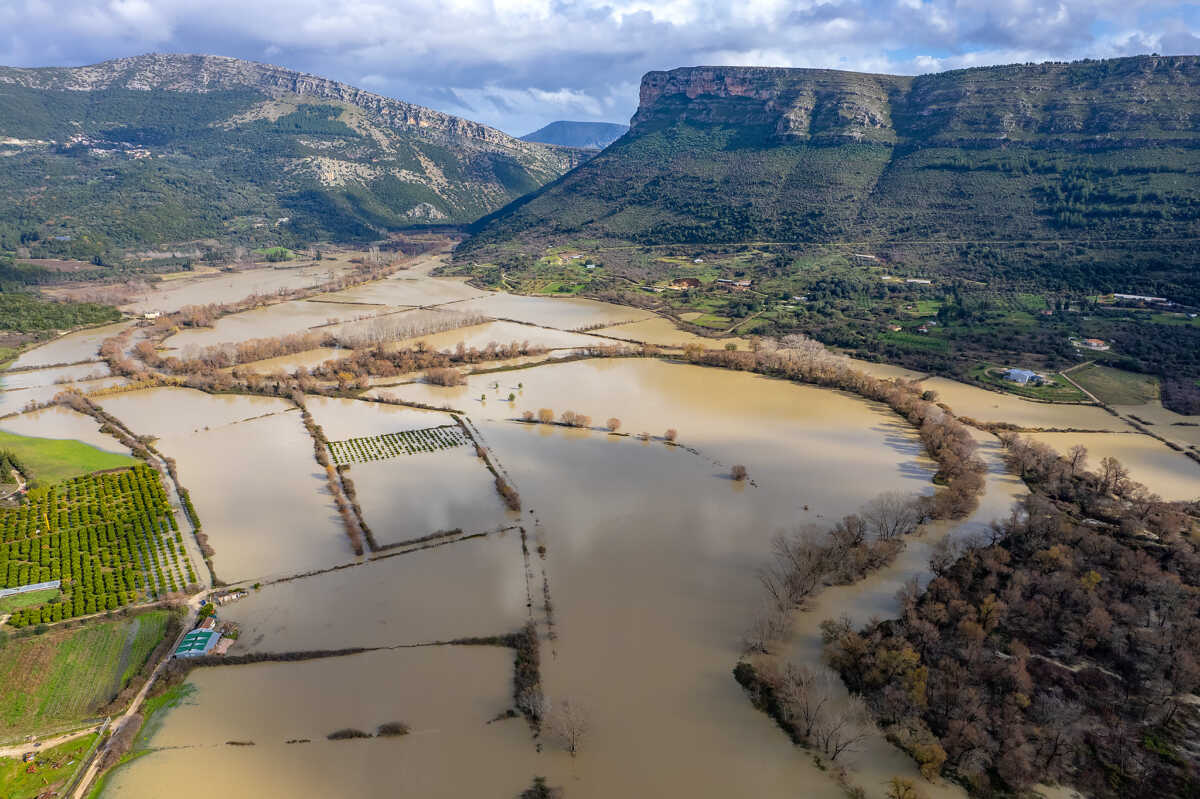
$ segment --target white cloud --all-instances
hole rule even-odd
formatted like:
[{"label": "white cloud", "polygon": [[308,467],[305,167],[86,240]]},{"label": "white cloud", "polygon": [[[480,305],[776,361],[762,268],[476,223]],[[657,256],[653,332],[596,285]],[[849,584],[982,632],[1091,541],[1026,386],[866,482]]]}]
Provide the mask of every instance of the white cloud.
[{"label": "white cloud", "polygon": [[562,117],[624,121],[635,110],[638,80],[645,71],[700,64],[736,64],[821,67],[914,73],[987,64],[1200,49],[1200,9],[1167,0],[248,0],[0,0],[0,59],[21,66],[81,64],[151,50],[216,53],[272,61],[474,118],[520,133]]}]

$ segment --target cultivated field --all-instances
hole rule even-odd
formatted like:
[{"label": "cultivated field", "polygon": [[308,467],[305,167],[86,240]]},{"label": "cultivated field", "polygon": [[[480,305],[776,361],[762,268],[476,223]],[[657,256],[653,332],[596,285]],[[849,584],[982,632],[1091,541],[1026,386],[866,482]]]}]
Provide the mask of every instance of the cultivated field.
[{"label": "cultivated field", "polygon": [[0,737],[11,740],[27,733],[79,724],[95,716],[139,669],[163,635],[169,616],[168,611],[152,611],[129,619],[94,623],[81,628],[52,630],[43,634],[10,640],[0,651]]}]

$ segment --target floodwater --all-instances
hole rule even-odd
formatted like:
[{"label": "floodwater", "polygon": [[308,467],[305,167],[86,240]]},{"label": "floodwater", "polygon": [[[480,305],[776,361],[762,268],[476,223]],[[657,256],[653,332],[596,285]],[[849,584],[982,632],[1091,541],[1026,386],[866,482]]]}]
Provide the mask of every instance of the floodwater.
[{"label": "floodwater", "polygon": [[319,348],[298,353],[260,360],[241,365],[239,368],[252,370],[261,374],[273,374],[281,370],[289,374],[301,367],[308,369],[318,366],[329,360],[345,356],[349,351],[336,348]]},{"label": "floodwater", "polygon": [[99,359],[99,347],[103,340],[116,335],[132,323],[127,321],[122,321],[65,335],[24,353],[13,362],[12,368],[20,369],[61,364],[66,364]]},{"label": "floodwater", "polygon": [[1012,395],[968,385],[947,379],[934,377],[923,381],[922,388],[938,392],[938,401],[949,405],[955,414],[961,417],[969,417],[981,423],[996,422],[1008,422],[1023,428],[1069,429],[1109,431],[1117,432],[1131,430],[1128,424],[1099,406],[1043,403],[1029,400]]},{"label": "floodwater", "polygon": [[275,304],[225,316],[215,321],[212,327],[186,329],[168,338],[163,344],[168,348],[184,352],[190,347],[202,348],[219,344],[244,341],[256,338],[273,337],[306,332],[336,323],[371,318],[387,308],[375,308],[358,305],[298,300]]},{"label": "floodwater", "polygon": [[474,288],[460,281],[448,279],[439,279],[417,276],[406,270],[380,281],[355,287],[344,291],[321,295],[321,299],[339,302],[351,302],[377,305],[410,306],[429,306],[453,303],[449,308],[459,310],[458,303],[464,300],[485,296],[489,292]]},{"label": "floodwater", "polygon": [[1200,464],[1181,453],[1172,450],[1161,442],[1143,434],[1112,434],[1034,433],[1025,437],[1047,443],[1062,454],[1079,443],[1088,449],[1087,469],[1098,470],[1102,458],[1115,457],[1129,470],[1131,478],[1146,485],[1149,490],[1167,500],[1200,500]]},{"label": "floodwater", "polygon": [[334,398],[311,395],[305,398],[306,405],[328,440],[333,441],[453,424],[455,420],[448,414],[347,398]]},{"label": "floodwater", "polygon": [[328,490],[323,472],[313,457],[312,441],[302,425],[299,411],[284,400],[262,397],[210,394],[183,388],[158,388],[103,397],[100,404],[138,434],[155,435],[158,451],[177,460],[180,482],[189,492],[214,552],[213,564],[219,578],[229,581],[283,576],[345,562],[354,556]]},{"label": "floodwater", "polygon": [[29,388],[63,384],[102,378],[111,374],[107,364],[99,362],[25,371],[0,373],[0,389],[7,391]]},{"label": "floodwater", "polygon": [[129,380],[119,377],[107,377],[94,380],[68,384],[46,384],[28,388],[0,391],[0,416],[23,411],[30,402],[49,403],[58,394],[71,386],[86,393],[99,389],[126,384]]},{"label": "floodwater", "polygon": [[64,406],[53,406],[47,408],[6,418],[0,421],[0,429],[20,435],[54,439],[74,439],[108,452],[131,454],[129,449],[121,445],[115,437],[99,432],[100,425],[91,417]]},{"label": "floodwater", "polygon": [[137,434],[146,434],[158,437],[191,433],[224,426],[248,419],[289,410],[296,407],[284,399],[248,395],[212,394],[189,388],[160,387],[115,394],[98,398],[98,403]]},{"label": "floodwater", "polygon": [[[514,423],[497,401],[472,410],[483,438],[522,495],[532,568],[528,580],[516,530],[268,586],[221,611],[244,629],[237,648],[270,651],[408,642],[508,631],[520,625],[532,594],[535,616],[548,630],[544,589],[552,595],[554,639],[543,643],[543,676],[552,703],[568,698],[587,707],[593,728],[579,757],[570,759],[549,734],[539,755],[519,722],[490,725],[479,735],[455,728],[450,712],[438,724],[456,733],[441,742],[472,775],[446,775],[443,757],[406,761],[405,784],[431,786],[419,795],[513,794],[540,773],[574,797],[645,796],[842,796],[841,789],[747,700],[730,674],[761,593],[754,572],[764,561],[774,532],[806,522],[827,524],[883,490],[928,491],[933,470],[910,429],[881,406],[839,393],[740,373],[647,360],[621,359],[545,366],[502,375],[506,382],[524,382],[524,402],[572,407],[598,418],[611,411],[655,431],[677,422],[687,448],[603,433]],[[297,755],[264,739],[317,728],[296,720],[292,704],[338,708],[339,674],[332,665],[323,679],[309,683],[272,673],[280,687],[258,691],[252,681],[213,701],[212,719],[231,718],[219,732],[189,732],[187,708],[172,712],[154,745],[185,745],[264,737],[258,746],[205,749],[206,762],[276,791],[306,796],[326,785],[327,776],[291,789]],[[150,795],[156,786],[176,785],[195,760],[166,750],[138,760],[112,784],[122,797]],[[336,794],[352,784],[363,795],[397,795],[393,766],[348,758],[339,765]],[[435,698],[467,687],[470,677],[446,667],[422,680],[423,689]],[[344,677],[370,698],[404,690],[408,673],[399,667],[377,692],[363,676]],[[259,710],[281,704],[287,732],[273,720],[237,722],[252,709],[222,712],[237,701]],[[313,410],[351,430],[358,413],[339,403]],[[749,464],[755,484],[736,483],[726,476],[734,454]],[[368,725],[383,719],[354,713],[358,699],[329,727]],[[325,764],[324,742],[312,746],[313,762]],[[344,743],[346,747],[383,747],[392,741]],[[279,415],[231,426],[232,430],[292,415]],[[331,704],[318,697],[328,683],[335,694]],[[376,494],[359,481],[360,497]]]},{"label": "floodwater", "polygon": [[492,342],[502,345],[527,342],[531,345],[555,349],[584,347],[617,343],[595,336],[505,321],[495,321],[449,331],[407,339],[394,345],[399,348],[411,347],[422,341],[431,349],[437,351],[454,350],[461,341],[468,348],[482,349]]},{"label": "floodwater", "polygon": [[1200,449],[1200,415],[1182,415],[1164,408],[1159,401],[1137,406],[1114,406],[1121,414],[1135,416],[1152,425],[1151,431],[1180,445]]},{"label": "floodwater", "polygon": [[[317,799],[336,796],[461,797],[514,797],[530,785],[540,764],[522,719],[487,723],[511,704],[512,651],[494,647],[425,647],[295,663],[269,663],[199,670],[189,678],[196,691],[184,704],[167,712],[165,722],[151,741],[151,747],[168,747],[139,758],[115,772],[102,796],[126,799],[158,799],[168,785],[171,797],[205,799],[214,795],[255,794]],[[413,730],[408,736],[344,741],[325,740],[330,731],[350,727],[372,732],[377,725],[392,721],[406,722]],[[254,746],[226,746],[229,740],[254,741]],[[284,743],[307,738],[310,743]]]},{"label": "floodwater", "polygon": [[[905,549],[891,565],[851,585],[827,587],[812,600],[804,611],[796,614],[792,639],[783,652],[794,663],[803,664],[828,674],[831,694],[837,703],[845,702],[848,694],[840,680],[822,662],[821,621],[834,618],[849,618],[856,627],[864,627],[873,619],[894,618],[899,614],[898,591],[913,578],[926,585],[931,575],[928,566],[934,545],[944,537],[965,540],[986,532],[993,521],[999,521],[1009,516],[1016,500],[1027,492],[1021,480],[1007,471],[999,443],[992,435],[975,432],[981,447],[979,452],[988,464],[986,491],[974,513],[963,522],[938,522],[925,526],[919,534],[906,538]],[[863,742],[848,758],[855,782],[863,786],[873,796],[882,793],[881,784],[895,774],[916,780],[924,793],[936,798],[961,797],[965,795],[961,788],[946,783],[930,784],[922,778],[910,757],[876,733]]]},{"label": "floodwater", "polygon": [[852,358],[848,358],[853,368],[870,375],[885,379],[920,380],[926,377],[924,373],[891,364],[873,362]]},{"label": "floodwater", "polygon": [[559,298],[493,293],[478,299],[457,303],[451,308],[466,312],[475,312],[498,318],[574,331],[594,326],[609,326],[625,322],[647,319],[655,315],[650,311],[591,300],[574,298]]},{"label": "floodwater", "polygon": [[234,272],[175,279],[155,284],[142,296],[123,306],[122,310],[138,313],[153,311],[171,312],[188,305],[200,305],[235,302],[255,294],[274,294],[283,291],[313,287],[345,273],[346,267],[330,261],[321,264],[301,267],[262,268]]},{"label": "floodwater", "polygon": [[242,624],[241,636],[231,652],[278,652],[419,644],[471,636],[502,635],[519,629],[527,619],[526,590],[519,533],[515,530],[383,557],[365,564],[265,586],[221,610],[222,617]]},{"label": "floodwater", "polygon": [[[507,526],[509,517],[494,487],[494,477],[469,443],[432,452],[421,452],[350,465],[346,476],[352,481],[365,519],[379,545],[383,546],[457,528],[472,534]],[[419,410],[359,400],[315,397],[306,398],[307,406],[329,441],[336,441],[455,424],[454,418],[446,413]]]},{"label": "floodwater", "polygon": [[738,350],[749,350],[750,342],[742,338],[712,338],[700,336],[678,328],[668,319],[656,316],[649,319],[601,328],[593,332],[599,335],[665,347],[681,348],[689,344],[698,344],[707,349],[723,349],[732,342]]},{"label": "floodwater", "polygon": [[492,530],[510,523],[510,514],[505,508],[494,486],[494,478],[469,444],[461,446],[352,465],[347,475],[352,479],[365,520],[372,530],[377,543],[383,546],[447,530],[460,529],[468,533]]}]

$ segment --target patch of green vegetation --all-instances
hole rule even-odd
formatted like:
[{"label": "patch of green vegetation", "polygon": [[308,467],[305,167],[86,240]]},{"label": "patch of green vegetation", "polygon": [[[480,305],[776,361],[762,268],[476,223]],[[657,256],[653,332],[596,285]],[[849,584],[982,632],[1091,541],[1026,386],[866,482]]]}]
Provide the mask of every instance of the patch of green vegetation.
[{"label": "patch of green vegetation", "polygon": [[7,799],[31,799],[55,794],[56,789],[64,787],[74,776],[82,761],[97,739],[97,733],[90,733],[49,749],[38,751],[32,765],[18,758],[0,758],[0,793]]},{"label": "patch of green vegetation", "polygon": [[1090,364],[1070,373],[1071,378],[1093,394],[1103,402],[1113,405],[1139,405],[1151,402],[1159,398],[1159,382],[1152,376],[1137,374],[1097,364]]},{"label": "patch of green vegetation", "polygon": [[0,291],[0,329],[24,332],[67,329],[78,326],[104,323],[120,320],[120,313],[114,307],[93,303],[82,303],[51,301],[29,293]]},{"label": "patch of green vegetation", "polygon": [[92,718],[117,695],[162,637],[169,611],[152,611],[129,619],[93,622],[74,628],[56,627],[40,635],[12,636],[0,651],[0,735],[10,738],[47,729],[83,723]]},{"label": "patch of green vegetation", "polygon": [[265,248],[255,250],[254,253],[269,262],[282,262],[292,260],[297,257],[296,253],[287,248],[279,246]]},{"label": "patch of green vegetation", "polygon": [[58,598],[61,592],[57,587],[38,591],[32,591],[6,597],[0,599],[0,614],[7,614],[22,609],[51,602]]},{"label": "patch of green vegetation", "polygon": [[1001,375],[1003,368],[988,364],[981,364],[971,370],[967,375],[986,384],[999,388],[1008,393],[1043,401],[1069,403],[1084,403],[1089,401],[1086,395],[1070,383],[1059,373],[1052,373],[1045,375],[1055,382],[1051,385],[1021,385],[1004,379]]},{"label": "patch of green vegetation", "polygon": [[178,591],[195,580],[195,574],[158,473],[142,463],[129,470],[73,478],[62,483],[31,489],[20,507],[0,509],[0,582],[6,589],[59,579],[64,600],[14,611],[7,622],[12,627],[34,626],[115,609],[136,601]]},{"label": "patch of green vegetation", "polygon": [[107,452],[79,441],[28,437],[0,430],[0,449],[12,451],[31,473],[33,478],[40,483],[56,482],[97,471],[131,466],[140,463],[138,459],[122,454]]}]

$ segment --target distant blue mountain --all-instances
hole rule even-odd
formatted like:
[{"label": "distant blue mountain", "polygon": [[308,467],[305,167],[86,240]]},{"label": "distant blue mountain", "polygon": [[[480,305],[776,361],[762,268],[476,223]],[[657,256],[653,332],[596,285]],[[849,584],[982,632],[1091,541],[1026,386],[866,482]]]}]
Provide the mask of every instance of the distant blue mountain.
[{"label": "distant blue mountain", "polygon": [[524,141],[587,149],[603,149],[626,133],[630,127],[622,124],[594,122],[555,121],[534,132],[521,137]]}]

